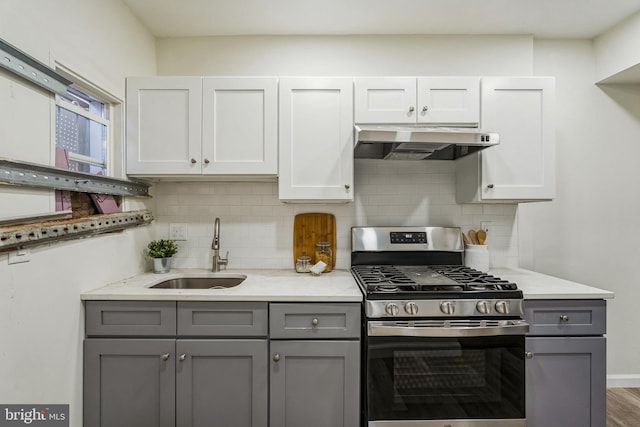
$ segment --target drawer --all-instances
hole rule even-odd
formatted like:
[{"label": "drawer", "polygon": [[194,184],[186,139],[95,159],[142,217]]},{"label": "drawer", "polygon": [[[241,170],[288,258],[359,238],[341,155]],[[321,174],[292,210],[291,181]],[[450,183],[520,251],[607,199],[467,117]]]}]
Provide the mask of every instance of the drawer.
[{"label": "drawer", "polygon": [[270,308],[270,339],[322,339],[326,338],[339,339],[356,339],[360,337],[360,315],[361,309],[359,304],[325,304],[303,304],[271,303]]},{"label": "drawer", "polygon": [[606,333],[606,302],[602,300],[525,300],[525,319],[530,325],[529,336],[587,336],[602,335]]},{"label": "drawer", "polygon": [[85,327],[87,336],[176,336],[176,303],[172,301],[85,301]]},{"label": "drawer", "polygon": [[210,337],[214,336],[229,337],[266,337],[268,332],[268,302],[178,302],[177,310],[178,336],[205,336]]}]

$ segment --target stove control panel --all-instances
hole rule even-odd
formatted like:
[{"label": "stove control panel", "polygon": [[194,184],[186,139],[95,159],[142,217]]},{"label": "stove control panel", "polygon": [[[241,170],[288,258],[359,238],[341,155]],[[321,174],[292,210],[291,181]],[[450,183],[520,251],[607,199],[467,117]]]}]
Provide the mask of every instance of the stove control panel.
[{"label": "stove control panel", "polygon": [[444,300],[432,299],[430,300],[371,300],[365,301],[366,314],[368,318],[387,318],[391,317],[402,318],[416,318],[420,319],[434,317],[484,317],[488,316],[507,317],[522,317],[524,313],[523,299],[458,299]]},{"label": "stove control panel", "polygon": [[427,236],[426,232],[390,232],[390,242],[393,244],[427,244]]}]

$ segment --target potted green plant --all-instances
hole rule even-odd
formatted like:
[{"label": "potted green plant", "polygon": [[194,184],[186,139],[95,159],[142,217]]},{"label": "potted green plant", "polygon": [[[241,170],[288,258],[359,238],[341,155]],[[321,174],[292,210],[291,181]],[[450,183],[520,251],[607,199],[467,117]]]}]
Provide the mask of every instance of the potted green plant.
[{"label": "potted green plant", "polygon": [[147,246],[148,252],[148,256],[153,259],[153,271],[156,273],[166,273],[170,271],[172,256],[178,252],[178,245],[172,240],[159,239],[151,241]]}]

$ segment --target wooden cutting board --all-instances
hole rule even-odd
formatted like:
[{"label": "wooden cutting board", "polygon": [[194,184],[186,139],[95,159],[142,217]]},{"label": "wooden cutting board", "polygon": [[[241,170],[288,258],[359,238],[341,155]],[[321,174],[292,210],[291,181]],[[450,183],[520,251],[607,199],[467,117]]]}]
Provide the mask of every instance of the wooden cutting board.
[{"label": "wooden cutting board", "polygon": [[296,259],[300,256],[306,255],[311,257],[311,262],[314,263],[314,258],[316,243],[321,241],[325,241],[330,243],[333,255],[332,268],[335,267],[336,257],[336,222],[334,214],[320,213],[305,213],[296,215],[294,219],[293,248],[293,264],[295,268]]}]

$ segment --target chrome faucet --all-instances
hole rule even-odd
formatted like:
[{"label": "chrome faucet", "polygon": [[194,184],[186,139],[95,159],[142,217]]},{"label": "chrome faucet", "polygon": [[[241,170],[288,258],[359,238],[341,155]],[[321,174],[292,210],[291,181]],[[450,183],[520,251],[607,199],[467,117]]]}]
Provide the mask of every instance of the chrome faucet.
[{"label": "chrome faucet", "polygon": [[212,272],[219,272],[222,265],[226,268],[228,262],[228,250],[225,258],[220,258],[219,254],[220,244],[220,219],[215,217],[214,230],[214,235],[211,248],[214,250]]}]

